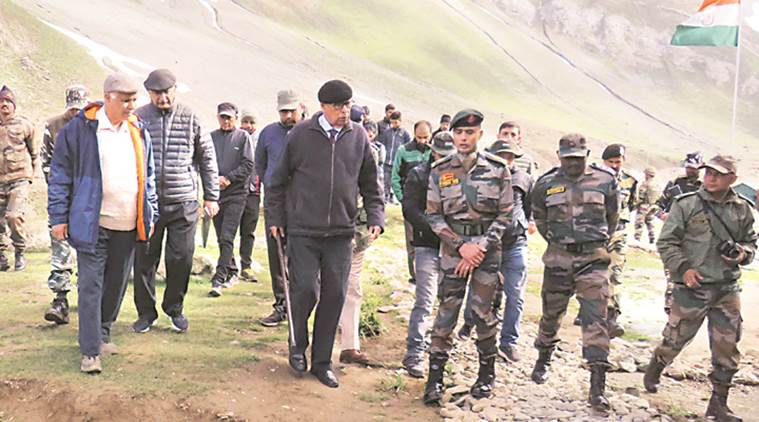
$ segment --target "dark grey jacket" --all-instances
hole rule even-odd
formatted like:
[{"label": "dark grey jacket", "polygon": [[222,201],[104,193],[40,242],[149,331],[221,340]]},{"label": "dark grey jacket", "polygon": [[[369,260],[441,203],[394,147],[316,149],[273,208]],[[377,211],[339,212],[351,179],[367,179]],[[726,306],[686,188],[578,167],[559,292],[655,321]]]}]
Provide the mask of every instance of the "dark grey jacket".
[{"label": "dark grey jacket", "polygon": [[271,226],[286,227],[288,235],[318,237],[341,236],[354,236],[358,206],[358,198],[360,193],[367,216],[367,225],[384,227],[384,205],[377,177],[377,167],[367,135],[361,125],[351,122],[338,133],[336,140],[333,144],[317,120],[322,113],[318,112],[313,117],[298,124],[288,133],[282,155],[275,168],[271,181],[266,190]]},{"label": "dark grey jacket", "polygon": [[181,104],[177,104],[169,110],[161,110],[151,103],[137,109],[135,113],[139,116],[151,137],[155,169],[156,183],[159,205],[165,205],[198,200],[198,189],[197,176],[199,172],[203,185],[203,198],[207,201],[219,201],[218,171],[214,148],[209,139],[201,137],[201,128],[198,119],[189,108]]},{"label": "dark grey jacket", "polygon": [[231,184],[225,189],[221,191],[221,200],[239,195],[247,195],[249,191],[249,185],[250,177],[254,172],[253,149],[252,141],[250,136],[246,131],[236,128],[231,131],[214,130],[210,135],[216,153],[219,175],[225,177],[230,180]]}]

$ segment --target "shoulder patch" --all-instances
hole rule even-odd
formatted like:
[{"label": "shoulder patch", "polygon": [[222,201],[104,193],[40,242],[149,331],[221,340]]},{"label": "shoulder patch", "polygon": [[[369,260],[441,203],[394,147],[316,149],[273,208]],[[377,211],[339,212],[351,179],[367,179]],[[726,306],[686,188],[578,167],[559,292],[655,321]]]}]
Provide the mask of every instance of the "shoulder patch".
[{"label": "shoulder patch", "polygon": [[449,161],[453,158],[454,155],[451,155],[444,157],[436,161],[432,164],[432,168],[436,168],[436,167]]},{"label": "shoulder patch", "polygon": [[611,171],[608,169],[598,165],[594,163],[593,163],[588,166],[592,168],[592,169],[600,171],[605,173],[613,177],[615,177],[615,174]]},{"label": "shoulder patch", "polygon": [[749,204],[751,208],[754,208],[756,206],[754,202],[749,198],[741,193],[737,193],[736,191],[738,197],[744,200]]},{"label": "shoulder patch", "polygon": [[486,159],[491,162],[504,166],[508,166],[508,162],[500,157],[496,155],[490,153],[486,151],[483,151],[479,153]]},{"label": "shoulder patch", "polygon": [[691,192],[683,193],[676,196],[674,198],[675,201],[679,201],[685,198],[691,197],[696,195],[697,193],[697,191],[693,191]]},{"label": "shoulder patch", "polygon": [[460,180],[457,178],[455,173],[451,172],[440,173],[439,182],[439,188],[445,188],[451,186],[460,184]]},{"label": "shoulder patch", "polygon": [[552,175],[557,171],[558,171],[559,167],[557,166],[558,167],[554,167],[546,172],[537,179],[536,182],[541,181],[543,178],[548,177]]}]

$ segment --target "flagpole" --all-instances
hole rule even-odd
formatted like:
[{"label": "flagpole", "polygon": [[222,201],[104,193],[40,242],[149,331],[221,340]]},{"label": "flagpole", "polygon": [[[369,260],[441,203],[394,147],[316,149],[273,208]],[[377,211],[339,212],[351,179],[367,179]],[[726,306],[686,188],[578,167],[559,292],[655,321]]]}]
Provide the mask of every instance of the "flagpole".
[{"label": "flagpole", "polygon": [[734,144],[736,136],[737,115],[739,90],[741,55],[741,46],[743,19],[743,3],[742,0],[739,4],[739,13],[738,34],[736,58],[735,80],[732,113],[731,139]]}]

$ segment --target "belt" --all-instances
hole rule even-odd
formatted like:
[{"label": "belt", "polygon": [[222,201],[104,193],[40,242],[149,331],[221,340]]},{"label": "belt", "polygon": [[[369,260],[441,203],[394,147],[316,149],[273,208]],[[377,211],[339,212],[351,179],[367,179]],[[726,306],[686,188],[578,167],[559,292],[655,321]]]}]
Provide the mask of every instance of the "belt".
[{"label": "belt", "polygon": [[597,249],[601,248],[605,248],[607,243],[606,241],[593,241],[589,242],[578,243],[564,244],[551,244],[551,245],[565,250],[571,253],[581,253],[590,252]]},{"label": "belt", "polygon": [[469,224],[453,223],[449,223],[449,224],[453,231],[460,235],[465,236],[479,236],[484,235],[487,231],[491,223],[483,224]]}]

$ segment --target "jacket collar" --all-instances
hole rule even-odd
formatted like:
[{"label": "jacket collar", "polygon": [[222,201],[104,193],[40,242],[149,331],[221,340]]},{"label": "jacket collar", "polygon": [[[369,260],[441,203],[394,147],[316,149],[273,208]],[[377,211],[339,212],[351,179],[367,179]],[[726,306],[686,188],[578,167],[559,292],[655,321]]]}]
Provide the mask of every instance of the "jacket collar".
[{"label": "jacket collar", "polygon": [[711,202],[718,203],[723,203],[738,202],[738,196],[735,191],[730,187],[723,201],[717,200],[712,194],[705,190],[702,184],[698,191],[698,195],[702,197],[702,198]]}]

